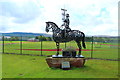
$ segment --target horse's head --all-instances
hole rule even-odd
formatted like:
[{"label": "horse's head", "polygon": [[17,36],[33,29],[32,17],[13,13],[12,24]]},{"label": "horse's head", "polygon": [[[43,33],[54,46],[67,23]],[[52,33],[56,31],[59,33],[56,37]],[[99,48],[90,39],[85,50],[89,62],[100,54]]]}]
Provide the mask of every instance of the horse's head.
[{"label": "horse's head", "polygon": [[51,28],[52,32],[58,31],[58,29],[61,29],[53,22],[46,22],[46,32],[50,32],[49,31]]},{"label": "horse's head", "polygon": [[49,22],[46,22],[46,32],[49,32],[49,29],[51,29],[51,24],[50,26]]}]

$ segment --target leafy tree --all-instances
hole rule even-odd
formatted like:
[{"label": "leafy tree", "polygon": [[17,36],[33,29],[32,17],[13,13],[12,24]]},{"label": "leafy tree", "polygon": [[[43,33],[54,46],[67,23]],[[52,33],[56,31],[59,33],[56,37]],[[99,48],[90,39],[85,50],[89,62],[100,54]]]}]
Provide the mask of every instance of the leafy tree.
[{"label": "leafy tree", "polygon": [[50,37],[46,37],[47,42],[48,41],[52,41],[52,38]]},{"label": "leafy tree", "polygon": [[10,36],[12,37],[8,39],[11,41],[19,41],[20,40],[19,37],[14,36]]},{"label": "leafy tree", "polygon": [[37,35],[35,39],[39,39],[39,41],[52,41],[52,38],[50,37],[38,36]]},{"label": "leafy tree", "polygon": [[36,36],[35,40],[36,39],[39,39],[39,41],[46,41],[46,37],[42,36]]}]

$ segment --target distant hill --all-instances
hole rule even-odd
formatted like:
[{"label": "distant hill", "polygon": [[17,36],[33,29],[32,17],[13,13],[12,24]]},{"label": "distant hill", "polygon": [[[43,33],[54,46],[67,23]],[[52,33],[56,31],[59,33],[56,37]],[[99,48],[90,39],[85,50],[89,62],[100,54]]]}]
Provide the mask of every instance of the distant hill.
[{"label": "distant hill", "polygon": [[12,32],[10,33],[2,33],[2,36],[40,36],[51,37],[52,35],[44,33],[34,33],[22,32]]},{"label": "distant hill", "polygon": [[[45,37],[52,37],[52,35],[51,34],[46,34],[47,33],[11,32],[11,33],[0,33],[0,34],[2,34],[3,36],[45,36]],[[94,37],[115,37],[115,38],[118,37],[118,36],[109,36],[109,35],[93,35]],[[91,35],[86,35],[86,37],[93,37]],[[120,37],[120,36],[119,36]]]}]

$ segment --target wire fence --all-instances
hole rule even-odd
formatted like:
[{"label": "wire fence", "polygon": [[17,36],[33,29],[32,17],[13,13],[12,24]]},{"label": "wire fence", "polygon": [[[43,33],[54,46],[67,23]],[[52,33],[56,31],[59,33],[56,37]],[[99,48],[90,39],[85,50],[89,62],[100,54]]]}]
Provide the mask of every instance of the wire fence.
[{"label": "wire fence", "polygon": [[[0,44],[2,45],[2,53],[20,54],[23,55],[25,54],[30,55],[37,55],[41,56],[44,55],[46,56],[51,55],[55,55],[56,53],[56,45],[54,41],[50,38],[47,38],[45,41],[42,36],[40,36],[41,38],[40,39],[36,38],[38,36],[0,36],[0,40],[1,40]],[[118,59],[118,50],[120,47],[118,43],[118,38],[116,37],[97,37],[93,36],[91,37],[86,37],[86,42],[85,42],[87,47],[86,49],[82,49],[82,55],[86,57],[87,58],[93,58],[110,59]],[[77,45],[75,41],[71,41],[71,42],[64,43],[60,43],[60,50],[70,46],[75,47],[78,51],[78,49]],[[62,54],[62,51],[60,51],[60,54]]]}]

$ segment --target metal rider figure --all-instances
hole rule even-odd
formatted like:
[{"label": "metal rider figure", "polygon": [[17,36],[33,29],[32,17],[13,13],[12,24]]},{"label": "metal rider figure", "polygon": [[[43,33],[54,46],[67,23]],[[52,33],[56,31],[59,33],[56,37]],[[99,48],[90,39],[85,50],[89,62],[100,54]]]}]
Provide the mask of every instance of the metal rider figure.
[{"label": "metal rider figure", "polygon": [[67,33],[72,30],[69,28],[70,21],[69,18],[69,14],[66,14],[65,16],[65,10],[64,12],[65,9],[62,10],[64,11],[63,16],[64,16],[63,21],[64,23],[60,26],[64,26],[64,29],[62,31],[62,37],[65,38]]}]

